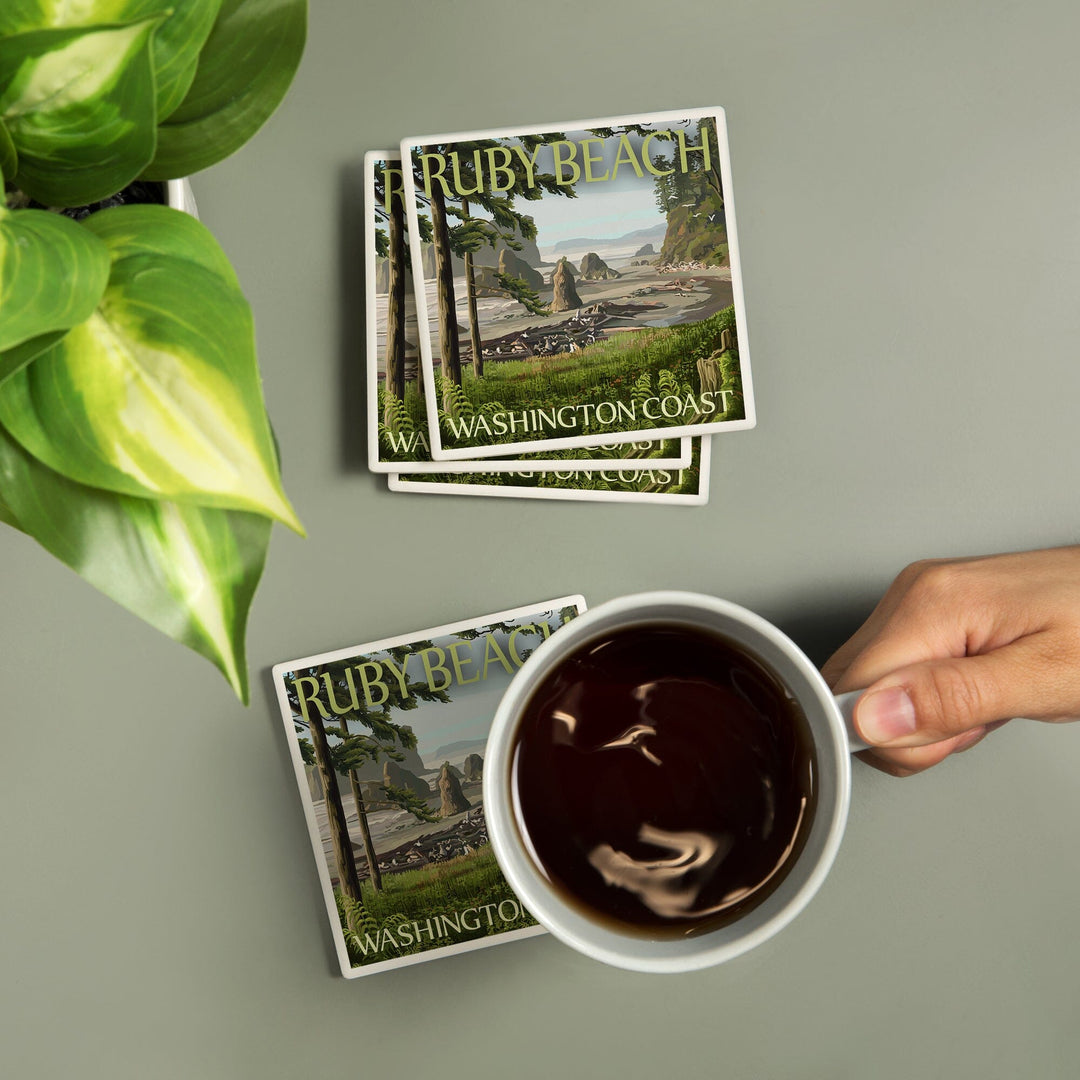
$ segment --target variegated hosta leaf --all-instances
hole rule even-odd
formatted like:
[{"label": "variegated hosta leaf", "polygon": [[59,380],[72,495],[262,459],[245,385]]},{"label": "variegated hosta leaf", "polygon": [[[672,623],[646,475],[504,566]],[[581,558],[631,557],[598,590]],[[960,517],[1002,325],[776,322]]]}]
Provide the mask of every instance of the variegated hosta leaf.
[{"label": "variegated hosta leaf", "polygon": [[37,356],[53,346],[65,336],[67,330],[61,330],[37,336],[31,339],[0,353],[0,385],[11,375],[17,372]]},{"label": "variegated hosta leaf", "polygon": [[161,18],[155,17],[124,26],[33,31],[0,39],[0,114],[18,153],[18,170],[13,179],[21,189],[45,205],[78,206],[104,199],[133,181],[154,156],[156,142],[154,80],[150,51],[153,33]]},{"label": "variegated hosta leaf", "polygon": [[[191,218],[166,207],[115,208],[87,218],[83,226],[96,230],[114,255],[109,284],[96,312],[57,344],[0,385],[0,422],[31,454],[57,472],[80,483],[132,495],[250,511],[273,517],[302,533],[302,527],[283,493],[259,382],[250,309],[234,281],[207,268],[222,256],[210,233]],[[128,216],[141,218],[140,240],[123,225]],[[188,235],[186,248],[168,233],[175,223]]]},{"label": "variegated hosta leaf", "polygon": [[268,549],[271,522],[262,516],[130,497],[88,488],[65,479],[34,460],[0,429],[0,519],[6,502],[13,523],[102,592],[155,627],[209,659],[221,670],[243,702],[249,701],[244,639],[247,617]]},{"label": "variegated hosta leaf", "polygon": [[0,120],[0,201],[2,201],[3,189],[2,176],[13,177],[17,171],[18,165],[17,152],[5,125]]},{"label": "variegated hosta leaf", "polygon": [[159,121],[170,114],[183,100],[194,76],[200,51],[214,23],[222,0],[2,0],[0,7],[0,35],[9,35],[34,30],[126,24],[151,16],[167,16],[153,38],[152,57],[155,74],[157,115]]},{"label": "variegated hosta leaf", "polygon": [[20,528],[16,519],[14,513],[4,500],[2,488],[0,491],[0,523],[5,524],[17,529]]},{"label": "variegated hosta leaf", "polygon": [[[109,249],[98,236],[65,216],[41,210],[8,210],[0,205],[0,352],[44,334],[67,329],[90,317],[104,293],[110,269]],[[5,376],[5,358],[0,354],[0,382]]]},{"label": "variegated hosta leaf", "polygon": [[223,0],[219,16],[201,53],[196,77],[184,101],[159,128],[156,158],[143,175],[149,179],[166,179],[184,176],[223,160],[245,143],[266,122],[285,95],[301,59],[306,36],[307,0]]},{"label": "variegated hosta leaf", "polygon": [[207,228],[191,215],[174,209],[151,204],[134,204],[93,214],[83,220],[83,225],[106,243],[112,262],[116,263],[131,256],[152,254],[194,263],[226,280],[230,287],[239,290],[240,285],[232,264]]}]

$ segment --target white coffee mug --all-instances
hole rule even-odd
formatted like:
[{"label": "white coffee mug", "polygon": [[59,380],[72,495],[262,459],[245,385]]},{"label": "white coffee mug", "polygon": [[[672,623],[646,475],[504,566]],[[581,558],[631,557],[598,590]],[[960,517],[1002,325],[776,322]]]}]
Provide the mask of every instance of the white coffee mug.
[{"label": "white coffee mug", "polygon": [[[817,669],[792,640],[761,616],[730,602],[696,593],[667,591],[626,596],[603,604],[574,619],[537,648],[515,675],[499,705],[488,741],[483,773],[483,796],[489,835],[500,867],[521,902],[554,936],[586,955],[615,966],[638,971],[668,973],[695,970],[728,960],[767,940],[794,919],[816,893],[833,863],[845,826],[850,796],[851,752],[866,747],[855,734],[850,715],[860,691],[834,697]],[[563,899],[530,855],[517,821],[512,773],[517,727],[534,690],[556,666],[588,641],[636,626],[661,623],[683,625],[715,632],[744,648],[775,674],[800,703],[810,726],[816,757],[817,804],[804,848],[781,884],[758,905],[727,926],[692,936],[651,938],[638,933],[619,933]]]}]

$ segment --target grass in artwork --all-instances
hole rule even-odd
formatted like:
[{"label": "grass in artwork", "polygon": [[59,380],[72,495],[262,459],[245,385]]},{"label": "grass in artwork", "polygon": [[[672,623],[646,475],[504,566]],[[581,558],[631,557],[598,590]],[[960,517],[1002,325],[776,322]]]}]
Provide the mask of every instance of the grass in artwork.
[{"label": "grass in artwork", "polygon": [[[699,322],[618,334],[573,353],[487,364],[483,378],[476,379],[466,368],[461,386],[435,376],[443,446],[491,445],[535,439],[665,428],[745,418],[745,412],[733,306]],[[389,460],[415,460],[415,435],[426,428],[425,401],[414,384],[407,386],[404,400],[390,398],[379,389],[380,439]],[[521,417],[539,408],[550,412],[554,405],[571,406],[577,427],[567,430],[508,427],[507,416]],[[723,393],[714,397],[715,411],[707,412],[701,407],[703,390]]]},{"label": "grass in artwork", "polygon": [[362,885],[362,900],[358,904],[335,892],[344,937],[353,966],[381,961],[535,925],[535,921],[520,905],[501,873],[489,844],[475,852],[419,869],[386,876],[381,891],[372,890],[366,882]]},{"label": "grass in artwork", "polygon": [[721,350],[721,336],[725,330],[735,331],[734,308],[730,307],[701,322],[672,327],[661,327],[617,334],[572,353],[488,365],[481,380],[466,378],[464,389],[476,408],[494,398],[507,407],[517,408],[548,403],[552,398],[566,401],[595,389],[605,392],[596,400],[616,400],[643,375],[650,375],[655,383],[661,371],[668,370],[680,381],[700,390],[696,362]]},{"label": "grass in artwork", "polygon": [[[438,378],[440,428],[444,446],[459,446],[520,441],[524,438],[546,438],[682,426],[695,423],[738,420],[745,416],[737,348],[734,344],[735,312],[731,306],[698,323],[618,334],[575,352],[487,365],[483,378],[475,379],[466,374],[460,387]],[[523,415],[534,409],[551,409],[553,404],[576,407],[577,426],[573,430],[531,429],[525,437],[519,429],[500,432],[498,420],[502,414]],[[708,412],[701,404],[702,390],[727,392],[715,397],[716,409]],[[480,416],[486,417],[493,433],[478,437]]]}]

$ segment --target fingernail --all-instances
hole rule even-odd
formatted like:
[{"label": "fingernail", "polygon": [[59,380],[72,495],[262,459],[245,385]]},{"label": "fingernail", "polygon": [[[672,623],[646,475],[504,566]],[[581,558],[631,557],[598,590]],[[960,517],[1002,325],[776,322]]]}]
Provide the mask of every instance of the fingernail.
[{"label": "fingernail", "polygon": [[983,739],[989,731],[989,725],[977,727],[966,733],[963,737],[959,739],[952,751],[953,754],[961,753],[971,748]]},{"label": "fingernail", "polygon": [[897,686],[876,691],[864,697],[857,704],[857,718],[859,731],[867,742],[876,744],[889,742],[913,734],[916,729],[916,716],[912,701],[905,689]]}]

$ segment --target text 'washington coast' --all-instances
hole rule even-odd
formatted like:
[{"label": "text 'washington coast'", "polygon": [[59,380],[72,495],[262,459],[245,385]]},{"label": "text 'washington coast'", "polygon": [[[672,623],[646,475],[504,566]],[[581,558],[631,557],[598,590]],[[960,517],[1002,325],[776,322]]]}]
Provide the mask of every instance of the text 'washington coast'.
[{"label": "text 'washington coast'", "polygon": [[700,392],[649,397],[641,401],[585,403],[568,405],[549,409],[534,407],[514,412],[505,411],[469,416],[444,416],[444,424],[458,438],[483,434],[487,436],[581,428],[586,432],[594,427],[605,428],[621,421],[639,425],[642,419],[650,421],[673,420],[685,415],[696,417],[725,412],[732,389]]},{"label": "text 'washington coast'", "polygon": [[511,898],[497,904],[491,903],[447,914],[434,915],[424,920],[384,927],[375,933],[367,932],[356,937],[356,944],[362,956],[366,958],[371,953],[377,953],[425,943],[424,938],[431,944],[439,940],[453,940],[454,935],[494,927],[497,921],[511,925],[522,917],[522,908],[516,900]]}]

